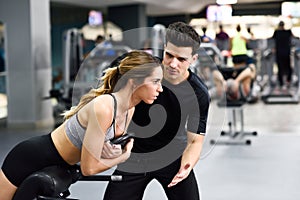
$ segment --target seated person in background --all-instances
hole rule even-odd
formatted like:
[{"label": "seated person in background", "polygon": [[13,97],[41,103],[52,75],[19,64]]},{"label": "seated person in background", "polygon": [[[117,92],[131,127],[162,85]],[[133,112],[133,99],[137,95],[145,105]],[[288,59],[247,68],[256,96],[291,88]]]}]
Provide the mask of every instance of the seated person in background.
[{"label": "seated person in background", "polygon": [[255,100],[250,98],[252,94],[251,95],[252,90],[252,86],[256,76],[256,69],[249,57],[248,61],[244,60],[241,62],[235,62],[233,67],[224,67],[213,70],[213,76],[215,85],[216,93],[216,98],[222,98],[225,91],[227,100],[240,100],[244,101]]}]

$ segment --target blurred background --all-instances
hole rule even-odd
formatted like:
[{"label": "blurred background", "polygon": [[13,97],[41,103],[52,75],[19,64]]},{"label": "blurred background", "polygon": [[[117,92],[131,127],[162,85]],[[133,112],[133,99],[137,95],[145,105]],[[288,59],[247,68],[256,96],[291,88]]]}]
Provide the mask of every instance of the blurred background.
[{"label": "blurred background", "polygon": [[[0,161],[2,162],[5,156],[12,146],[23,139],[50,131],[62,122],[61,112],[77,103],[82,94],[99,83],[98,79],[114,58],[133,49],[143,49],[161,58],[162,53],[165,28],[172,22],[183,21],[194,27],[202,39],[198,62],[191,67],[206,83],[212,95],[212,99],[206,140],[204,145],[202,159],[195,168],[203,200],[246,200],[250,199],[263,200],[275,199],[294,200],[299,197],[300,175],[298,152],[300,151],[299,124],[300,108],[299,104],[300,70],[300,1],[266,0],[204,0],[200,1],[190,0],[113,0],[0,0]],[[231,109],[219,107],[212,91],[214,83],[212,79],[211,68],[217,66],[232,67],[233,63],[227,43],[216,36],[221,30],[220,24],[230,39],[236,35],[236,25],[241,25],[241,34],[248,39],[248,55],[254,60],[257,72],[254,88],[256,93],[256,100],[242,106],[243,115],[238,120],[243,128],[255,131],[257,135],[248,139],[252,145],[241,145],[245,138],[230,138],[229,145],[216,145],[222,138],[222,130],[233,128],[228,122],[234,117]],[[292,30],[291,66],[293,70],[291,87],[283,91],[278,88],[277,75],[278,71],[275,57],[273,35],[280,21],[284,21],[285,29]],[[99,199],[103,193],[106,183],[79,182],[73,186],[71,192],[74,197],[85,199]],[[161,187],[154,182],[146,189],[145,200],[166,198]]]}]

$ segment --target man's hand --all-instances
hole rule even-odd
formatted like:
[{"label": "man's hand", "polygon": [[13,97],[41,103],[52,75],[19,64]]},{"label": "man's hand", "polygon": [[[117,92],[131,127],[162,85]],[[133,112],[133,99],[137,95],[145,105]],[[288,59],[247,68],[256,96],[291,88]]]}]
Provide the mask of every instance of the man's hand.
[{"label": "man's hand", "polygon": [[122,150],[121,145],[111,144],[110,141],[108,141],[104,143],[102,152],[101,157],[107,159],[115,158],[120,156],[122,154]]},{"label": "man's hand", "polygon": [[185,179],[189,174],[191,170],[192,169],[190,164],[185,164],[184,166],[180,168],[178,172],[175,176],[171,182],[168,186],[169,187],[171,187],[175,185]]}]

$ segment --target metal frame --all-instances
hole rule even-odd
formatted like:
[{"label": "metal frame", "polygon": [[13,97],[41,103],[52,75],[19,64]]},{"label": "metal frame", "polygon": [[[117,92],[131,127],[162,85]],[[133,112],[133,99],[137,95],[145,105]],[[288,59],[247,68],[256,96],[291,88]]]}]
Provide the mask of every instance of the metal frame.
[{"label": "metal frame", "polygon": [[[298,83],[297,84],[294,89],[295,89],[294,93],[291,93],[290,89],[284,93],[280,91],[277,94],[275,89],[276,83],[275,85],[272,81],[273,71],[273,65],[274,59],[270,60],[265,64],[267,64],[268,80],[268,85],[264,91],[261,97],[261,98],[265,104],[298,104],[300,100],[299,98],[300,90],[299,92],[300,86],[300,69],[299,71],[300,65],[299,55],[300,51],[299,49],[292,53],[292,59],[290,60],[294,60],[294,69],[296,73]],[[269,59],[271,59],[271,56],[275,56],[271,54]]]},{"label": "metal frame", "polygon": [[[215,144],[234,145],[250,145],[252,140],[248,139],[244,140],[245,135],[246,136],[257,136],[257,132],[255,131],[245,131],[244,128],[244,117],[243,106],[246,102],[238,101],[229,101],[223,102],[225,101],[221,101],[217,103],[219,107],[226,107],[230,112],[231,110],[231,117],[227,117],[229,118],[228,123],[228,131],[221,131],[221,137],[226,136],[230,137],[222,141],[221,139],[217,140],[210,140],[211,144]],[[239,125],[240,129],[238,131],[238,113],[240,118],[239,123],[240,121]]]}]

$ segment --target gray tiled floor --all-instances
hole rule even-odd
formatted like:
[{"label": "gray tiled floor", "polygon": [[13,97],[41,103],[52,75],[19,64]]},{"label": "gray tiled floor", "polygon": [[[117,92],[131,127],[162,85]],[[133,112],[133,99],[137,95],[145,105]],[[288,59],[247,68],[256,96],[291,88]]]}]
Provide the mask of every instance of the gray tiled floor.
[{"label": "gray tiled floor", "polygon": [[[244,105],[245,125],[245,130],[254,130],[258,132],[258,136],[253,137],[249,137],[252,141],[251,146],[237,145],[218,145],[214,146],[210,144],[210,139],[218,139],[221,129],[227,129],[226,123],[228,110],[217,107],[213,101],[210,111],[210,115],[206,140],[204,145],[202,157],[195,169],[201,193],[202,200],[292,200],[299,199],[300,195],[300,130],[300,105],[266,105],[260,102],[253,105]],[[4,156],[15,143],[30,136],[49,132],[49,130],[28,130],[24,131],[0,128],[0,162],[2,163]],[[101,199],[106,183],[104,182],[78,182],[71,187],[72,196],[84,200],[97,200]],[[166,198],[160,186],[154,180],[146,190],[144,200],[151,200],[155,199],[160,200],[166,199]],[[105,173],[111,173],[111,169],[109,171]]]}]

